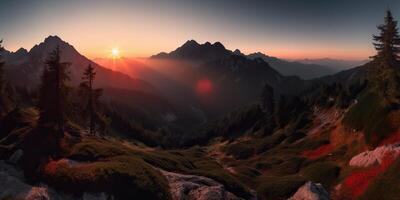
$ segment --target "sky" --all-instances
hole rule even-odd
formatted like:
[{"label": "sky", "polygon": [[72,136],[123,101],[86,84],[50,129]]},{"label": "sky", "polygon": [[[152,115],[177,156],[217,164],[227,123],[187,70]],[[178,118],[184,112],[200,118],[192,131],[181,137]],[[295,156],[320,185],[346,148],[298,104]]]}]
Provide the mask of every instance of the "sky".
[{"label": "sky", "polygon": [[0,36],[6,49],[14,51],[22,47],[29,49],[42,41],[49,35],[57,35],[72,45],[80,52],[90,58],[103,57],[109,56],[112,48],[118,48],[124,57],[147,57],[163,51],[168,52],[173,50],[188,40],[193,39],[201,43],[208,41],[212,43],[218,41],[222,43],[229,49],[239,49],[245,53],[262,52],[269,55],[290,59],[314,58],[359,59],[366,59],[375,53],[371,42],[372,34],[377,33],[376,26],[383,22],[384,12],[389,7],[396,18],[400,20],[400,1],[392,0],[267,0],[260,1],[250,0],[200,0],[196,1],[184,0],[53,0],[0,0]]}]

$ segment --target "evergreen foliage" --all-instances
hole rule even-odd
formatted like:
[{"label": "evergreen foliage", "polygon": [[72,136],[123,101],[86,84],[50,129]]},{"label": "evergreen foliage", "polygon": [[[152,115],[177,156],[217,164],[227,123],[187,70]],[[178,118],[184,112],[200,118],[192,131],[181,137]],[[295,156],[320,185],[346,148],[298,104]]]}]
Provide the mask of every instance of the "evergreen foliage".
[{"label": "evergreen foliage", "polygon": [[376,63],[376,67],[372,67],[370,71],[370,78],[372,81],[372,86],[376,88],[389,104],[400,104],[400,86],[399,63],[400,41],[400,37],[398,32],[397,23],[394,19],[392,14],[390,10],[387,10],[385,18],[385,23],[377,27],[379,31],[379,35],[374,35],[373,38],[374,42],[373,43],[377,51],[376,55],[372,57]]},{"label": "evergreen foliage", "polygon": [[66,119],[66,111],[68,107],[68,95],[69,87],[67,86],[67,82],[70,78],[67,70],[71,63],[61,62],[61,52],[58,46],[56,49],[51,52],[45,62],[45,65],[41,79],[41,84],[39,90],[39,98],[38,107],[40,111],[39,123],[42,125],[56,125],[62,135],[64,131],[64,126]]},{"label": "evergreen foliage", "polygon": [[83,104],[84,108],[83,109],[83,113],[86,119],[88,119],[89,123],[89,132],[92,136],[93,135],[95,134],[96,126],[96,120],[101,118],[96,110],[99,104],[99,98],[101,97],[102,93],[102,89],[94,89],[93,87],[96,74],[94,67],[93,68],[91,64],[89,64],[87,68],[85,70],[82,78],[83,82],[81,82],[79,90],[79,93],[82,98],[84,103]]}]

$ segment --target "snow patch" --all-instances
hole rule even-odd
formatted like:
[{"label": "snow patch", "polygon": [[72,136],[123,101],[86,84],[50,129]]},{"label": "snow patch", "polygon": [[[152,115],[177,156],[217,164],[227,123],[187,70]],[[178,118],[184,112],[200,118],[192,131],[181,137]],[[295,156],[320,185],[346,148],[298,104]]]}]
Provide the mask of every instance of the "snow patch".
[{"label": "snow patch", "polygon": [[400,143],[396,144],[388,145],[385,145],[378,147],[371,151],[366,151],[359,154],[355,156],[350,160],[349,164],[350,166],[359,167],[367,167],[371,166],[375,164],[380,164],[384,161],[385,157],[389,155],[394,157],[392,158],[394,158],[398,157],[400,153]]}]

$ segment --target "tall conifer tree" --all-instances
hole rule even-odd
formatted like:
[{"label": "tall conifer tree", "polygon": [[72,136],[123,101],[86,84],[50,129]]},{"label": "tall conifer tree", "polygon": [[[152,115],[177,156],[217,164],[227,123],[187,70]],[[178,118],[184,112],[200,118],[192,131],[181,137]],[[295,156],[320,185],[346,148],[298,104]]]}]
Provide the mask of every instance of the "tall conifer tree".
[{"label": "tall conifer tree", "polygon": [[83,98],[84,102],[84,107],[85,105],[84,112],[85,116],[88,118],[89,124],[89,134],[94,135],[95,135],[95,131],[96,127],[95,120],[97,115],[96,108],[99,102],[99,99],[102,93],[102,89],[94,89],[93,87],[96,74],[94,67],[90,64],[89,64],[87,68],[85,70],[82,78],[83,82],[80,85],[80,93]]},{"label": "tall conifer tree", "polygon": [[390,10],[386,10],[385,23],[377,27],[379,31],[379,35],[373,35],[374,45],[377,51],[376,55],[372,57],[376,65],[371,71],[370,75],[373,83],[378,89],[382,96],[390,103],[400,103],[400,84],[399,67],[400,39],[398,32],[397,23],[394,19],[392,14]]},{"label": "tall conifer tree", "polygon": [[56,49],[50,53],[45,63],[45,67],[43,71],[41,83],[40,87],[39,100],[40,117],[39,121],[42,125],[46,124],[51,125],[56,125],[61,133],[65,132],[64,131],[64,125],[66,118],[66,111],[68,103],[68,89],[67,82],[70,78],[68,72],[68,68],[71,64],[66,62],[61,62],[61,52],[58,46]]},{"label": "tall conifer tree", "polygon": [[4,76],[4,69],[3,69],[5,62],[3,61],[2,54],[1,54],[3,51],[4,50],[2,46],[2,40],[0,40],[0,95],[3,96],[4,96],[4,89],[5,85]]}]

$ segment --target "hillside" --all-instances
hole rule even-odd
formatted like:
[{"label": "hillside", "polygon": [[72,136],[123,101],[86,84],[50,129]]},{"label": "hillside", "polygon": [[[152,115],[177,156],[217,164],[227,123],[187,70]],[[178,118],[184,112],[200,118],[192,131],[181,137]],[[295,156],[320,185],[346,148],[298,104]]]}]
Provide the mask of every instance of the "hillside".
[{"label": "hillside", "polygon": [[331,75],[342,70],[342,69],[329,66],[315,64],[311,63],[293,62],[288,61],[274,57],[269,56],[259,52],[257,53],[253,53],[246,56],[252,59],[260,58],[271,65],[274,69],[278,71],[282,74],[288,76],[292,76],[296,75],[303,79],[310,79],[317,78],[328,75]]},{"label": "hillside", "polygon": [[[0,48],[0,200],[130,200],[134,199],[169,200],[398,200],[400,196],[400,40],[396,20],[388,9],[383,24],[378,26],[378,34],[372,37],[376,52],[369,62],[334,74],[323,66],[290,62],[260,54],[245,55],[238,50],[231,51],[218,42],[200,44],[191,39],[172,52],[158,54],[148,59],[136,59],[120,57],[117,51],[113,53],[113,59],[97,59],[92,61],[83,56],[71,45],[56,36],[50,36],[28,51],[22,48],[13,53]],[[281,73],[290,73],[308,75],[310,80]]]},{"label": "hillside", "polygon": [[[156,90],[151,84],[139,79],[134,79],[122,73],[108,69],[96,64],[79,53],[73,46],[62,40],[57,36],[48,36],[45,40],[28,51],[24,49],[21,49],[15,52],[10,52],[6,51],[3,56],[6,62],[5,70],[9,81],[14,85],[24,87],[34,88],[38,85],[43,68],[43,64],[49,52],[55,49],[56,46],[59,46],[62,53],[62,60],[66,61],[71,63],[70,71],[71,77],[71,83],[74,85],[78,85],[81,80],[81,75],[84,69],[88,64],[92,64],[97,69],[98,87],[104,87],[104,86],[138,90],[148,92],[155,92]],[[27,77],[23,79],[19,79],[20,76]]]}]

